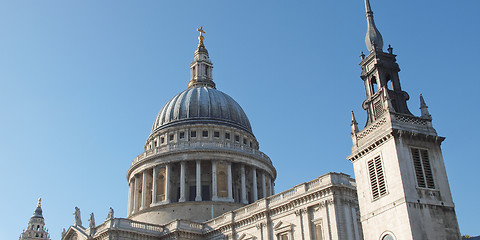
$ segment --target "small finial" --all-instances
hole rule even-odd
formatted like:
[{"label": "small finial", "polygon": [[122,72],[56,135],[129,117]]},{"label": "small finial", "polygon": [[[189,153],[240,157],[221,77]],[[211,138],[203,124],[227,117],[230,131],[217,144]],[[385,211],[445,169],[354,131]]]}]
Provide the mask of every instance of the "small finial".
[{"label": "small finial", "polygon": [[360,56],[363,61],[365,58],[365,53],[364,55],[363,51],[361,51],[361,55]]},{"label": "small finial", "polygon": [[37,207],[41,207],[41,198],[39,198],[38,201]]},{"label": "small finial", "polygon": [[353,109],[351,112],[351,120],[352,134],[354,134],[358,132],[359,131],[358,128],[358,124],[355,117]]},{"label": "small finial", "polygon": [[429,114],[428,107],[426,104],[422,94],[420,94],[420,105],[421,113],[421,117],[431,119],[431,115]]},{"label": "small finial", "polygon": [[390,54],[393,54],[393,49],[390,44],[389,45],[388,49],[387,49]]},{"label": "small finial", "polygon": [[203,30],[203,26],[199,27],[201,28],[197,28],[197,31],[200,32],[200,36],[198,37],[199,43],[198,47],[199,46],[200,47],[204,47],[204,43],[203,42],[204,38],[203,34],[206,32]]}]

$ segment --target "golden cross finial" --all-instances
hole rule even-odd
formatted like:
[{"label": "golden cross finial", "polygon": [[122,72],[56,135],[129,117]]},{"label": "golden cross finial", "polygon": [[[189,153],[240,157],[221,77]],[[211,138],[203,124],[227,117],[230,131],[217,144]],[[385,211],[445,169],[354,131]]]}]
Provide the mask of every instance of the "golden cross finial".
[{"label": "golden cross finial", "polygon": [[197,31],[200,32],[200,36],[198,37],[199,43],[198,47],[199,46],[200,47],[204,47],[204,43],[203,42],[204,38],[203,33],[205,33],[204,29],[203,31],[203,26],[199,27],[201,28],[197,28]]},{"label": "golden cross finial", "polygon": [[37,207],[41,207],[41,198],[39,198],[38,201]]},{"label": "golden cross finial", "polygon": [[201,28],[197,28],[197,31],[200,32],[200,36],[203,36],[201,35],[206,32],[203,30],[203,26],[199,27]]}]

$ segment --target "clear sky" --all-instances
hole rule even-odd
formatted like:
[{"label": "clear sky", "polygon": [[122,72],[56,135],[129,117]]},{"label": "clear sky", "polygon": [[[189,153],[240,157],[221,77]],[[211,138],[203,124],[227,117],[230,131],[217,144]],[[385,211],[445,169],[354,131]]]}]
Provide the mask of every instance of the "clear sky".
[{"label": "clear sky", "polygon": [[[25,227],[35,208],[38,197],[42,197],[45,220],[53,239],[59,239],[61,231],[73,223],[74,206],[81,208],[84,224],[91,212],[95,213],[97,223],[102,222],[111,206],[115,209],[116,217],[125,217],[128,199],[126,173],[132,160],[142,152],[156,114],[169,99],[186,88],[190,77],[189,68],[197,42],[197,27],[204,26],[206,47],[214,64],[214,79],[218,89],[232,96],[243,108],[248,116],[262,151],[269,155],[277,170],[276,193],[331,171],[353,174],[353,166],[345,159],[351,152],[350,125],[350,111],[355,110],[360,127],[364,125],[366,118],[361,106],[365,96],[363,83],[360,77],[360,51],[366,51],[364,40],[366,25],[363,0],[275,1],[213,1],[105,0],[63,1],[1,0],[0,5],[0,154],[1,162],[0,239],[16,239]],[[448,137],[442,145],[445,162],[462,234],[480,235],[478,222],[480,193],[478,185],[480,162],[477,154],[480,116],[478,93],[480,86],[478,74],[480,50],[480,0],[445,1],[415,1],[371,0],[376,22],[386,45],[391,44],[401,69],[400,76],[402,88],[410,94],[409,108],[414,114],[419,115],[419,94],[423,93],[439,135]]]}]

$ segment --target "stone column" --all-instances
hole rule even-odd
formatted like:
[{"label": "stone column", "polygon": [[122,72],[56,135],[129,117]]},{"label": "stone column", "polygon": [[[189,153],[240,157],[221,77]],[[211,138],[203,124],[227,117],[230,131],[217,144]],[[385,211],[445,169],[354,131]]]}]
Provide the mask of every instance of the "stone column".
[{"label": "stone column", "polygon": [[247,204],[248,203],[246,197],[246,181],[245,170],[245,166],[243,163],[241,166],[241,202],[245,204]]},{"label": "stone column", "polygon": [[233,198],[232,181],[232,163],[230,162],[228,162],[227,167],[227,171],[228,177],[227,175],[228,182],[227,180],[228,185],[227,187],[228,193],[228,200],[232,202],[234,201]]},{"label": "stone column", "polygon": [[271,193],[271,195],[274,195],[275,194],[274,189],[274,181],[272,176],[270,179],[271,185],[270,183],[271,189],[270,187]]},{"label": "stone column", "polygon": [[166,203],[170,203],[170,191],[171,185],[170,181],[171,175],[171,168],[170,164],[166,164],[165,167],[165,198],[164,202]]},{"label": "stone column", "polygon": [[354,235],[356,240],[360,240],[361,239],[360,236],[357,219],[357,214],[356,209],[352,206],[350,210],[351,210],[353,226],[354,230]]},{"label": "stone column", "polygon": [[156,166],[153,168],[152,181],[152,204],[155,204],[157,201],[157,180],[158,166]]},{"label": "stone column", "polygon": [[354,239],[354,233],[352,220],[351,211],[349,204],[350,203],[346,200],[345,200],[341,202],[345,205],[343,206],[344,208],[345,219],[346,231],[347,239]]},{"label": "stone column", "polygon": [[182,161],[180,165],[181,165],[180,176],[180,195],[179,202],[185,202],[185,170],[186,166],[185,165],[185,161]]},{"label": "stone column", "polygon": [[202,161],[198,160],[196,162],[196,194],[195,201],[202,201],[201,190],[201,162]]},{"label": "stone column", "polygon": [[132,213],[135,213],[138,209],[137,210],[138,193],[138,187],[137,189],[138,181],[138,176],[136,175],[134,175],[133,180],[133,189],[134,187],[133,199],[132,204],[133,202]]},{"label": "stone column", "polygon": [[143,174],[142,189],[142,194],[141,205],[140,209],[144,209],[146,208],[146,204],[147,190],[146,192],[147,186],[147,174],[146,169],[144,172],[143,170]]},{"label": "stone column", "polygon": [[128,209],[128,214],[126,215],[130,215],[133,211],[133,205],[134,183],[134,178],[131,178],[129,182],[129,191],[128,204],[129,208]]},{"label": "stone column", "polygon": [[261,176],[262,186],[262,190],[263,198],[266,198],[267,196],[266,181],[265,182],[266,178],[265,180],[266,177],[264,172],[262,172]]},{"label": "stone column", "polygon": [[217,185],[217,179],[216,166],[216,162],[214,161],[212,161],[212,192],[213,194],[212,199],[213,201],[217,201],[218,200]]},{"label": "stone column", "polygon": [[253,184],[253,200],[254,202],[258,200],[258,194],[257,183],[256,168],[252,167],[252,174],[253,178],[252,176]]}]

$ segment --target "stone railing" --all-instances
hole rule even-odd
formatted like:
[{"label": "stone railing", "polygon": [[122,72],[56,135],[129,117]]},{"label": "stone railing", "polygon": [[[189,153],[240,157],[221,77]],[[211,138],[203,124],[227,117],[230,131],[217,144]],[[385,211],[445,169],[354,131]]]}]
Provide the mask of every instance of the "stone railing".
[{"label": "stone railing", "polygon": [[157,234],[161,233],[164,231],[164,227],[159,225],[150,224],[141,222],[134,221],[127,219],[119,218],[117,218],[113,220],[113,226],[111,227],[117,228],[128,229],[132,229],[146,231],[153,232]]},{"label": "stone railing", "polygon": [[228,223],[228,218],[225,218],[226,214],[232,214],[236,220],[245,216],[250,216],[260,211],[266,210],[266,206],[272,208],[286,203],[288,199],[293,199],[309,192],[317,191],[332,185],[339,185],[354,188],[355,181],[347,175],[342,173],[328,173],[311,181],[300,184],[288,190],[282,192],[263,199],[261,199],[253,203],[230,212],[205,222],[206,225],[212,226],[216,226]]},{"label": "stone railing", "polygon": [[392,113],[393,119],[391,119],[399,122],[410,123],[412,124],[426,126],[429,120],[424,118],[414,116],[410,115],[400,114],[396,113]]},{"label": "stone railing", "polygon": [[[141,232],[155,235],[159,236],[179,230],[186,230],[190,232],[195,232],[201,234],[203,234],[204,224],[191,221],[187,220],[175,220],[163,226],[159,225],[144,223],[122,218],[116,218],[114,219],[105,221],[105,222],[97,226],[94,230],[95,234],[99,234],[109,229],[120,229],[130,231],[137,231]],[[82,233],[83,232],[87,233],[91,229],[83,229]],[[87,237],[90,234],[86,234]]]},{"label": "stone railing", "polygon": [[175,220],[165,225],[165,229],[169,232],[173,232],[176,230],[187,230],[191,232],[202,233],[203,233],[204,225],[201,223],[191,221],[187,220]]},{"label": "stone railing", "polygon": [[[390,119],[395,122],[408,123],[415,125],[425,126],[429,125],[427,124],[432,120],[424,118],[411,115],[402,114],[398,113],[390,112]],[[372,132],[379,128],[384,124],[387,122],[387,116],[383,116],[383,117],[377,120],[359,132],[357,134],[357,140],[361,140],[363,138],[367,136]]]},{"label": "stone railing", "polygon": [[365,128],[359,132],[357,134],[357,140],[359,140],[367,136],[372,132],[377,129],[385,123],[387,119],[385,115],[384,117],[383,117],[379,119],[375,122],[369,126]]},{"label": "stone railing", "polygon": [[146,151],[135,158],[132,163],[132,166],[142,161],[148,157],[163,153],[180,151],[191,150],[195,149],[196,150],[203,149],[224,150],[235,151],[237,152],[250,154],[254,156],[258,157],[267,163],[271,165],[272,163],[270,159],[267,155],[260,151],[240,144],[225,143],[217,142],[189,142],[183,143],[176,143],[165,145],[152,149]]}]

